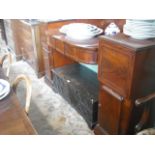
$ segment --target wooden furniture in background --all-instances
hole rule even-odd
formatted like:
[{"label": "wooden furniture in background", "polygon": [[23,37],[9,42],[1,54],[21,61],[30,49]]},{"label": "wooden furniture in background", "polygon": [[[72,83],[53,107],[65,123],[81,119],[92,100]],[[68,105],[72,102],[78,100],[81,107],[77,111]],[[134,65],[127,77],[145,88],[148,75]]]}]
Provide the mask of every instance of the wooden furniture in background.
[{"label": "wooden furniture in background", "polygon": [[[28,135],[37,134],[37,133],[30,121],[25,112],[20,105],[20,104],[13,90],[11,90],[10,94],[2,100],[0,100],[0,134],[3,135]],[[3,71],[0,67],[0,78],[6,80],[7,80],[6,76],[5,76]]]},{"label": "wooden furniture in background", "polygon": [[135,104],[135,100],[137,99],[155,92],[155,60],[155,40],[139,40],[133,39],[123,34],[119,34],[115,36],[104,36],[100,38],[99,47],[99,58],[98,56],[99,64],[99,71],[98,76],[100,83],[99,105],[98,110],[98,124],[95,129],[95,134],[134,134],[135,125],[137,124],[140,119],[144,106],[136,107]]},{"label": "wooden furniture in background", "polygon": [[4,24],[4,20],[2,19],[0,19],[0,36],[1,34],[0,39],[0,45],[2,45],[2,41],[4,41],[5,45],[7,43],[6,36],[6,34]]},{"label": "wooden furniture in background", "polygon": [[28,62],[35,71],[39,78],[40,77],[43,75],[44,75],[44,68],[43,57],[41,49],[40,33],[39,28],[40,25],[38,24],[32,24],[23,20],[11,20],[11,24],[12,28],[14,41],[15,43],[15,51],[17,59],[18,60],[22,59]]},{"label": "wooden furniture in background", "polygon": [[6,42],[9,50],[15,52],[16,52],[15,38],[14,37],[12,26],[11,20],[7,19],[3,20],[4,22],[5,34],[6,38]]}]

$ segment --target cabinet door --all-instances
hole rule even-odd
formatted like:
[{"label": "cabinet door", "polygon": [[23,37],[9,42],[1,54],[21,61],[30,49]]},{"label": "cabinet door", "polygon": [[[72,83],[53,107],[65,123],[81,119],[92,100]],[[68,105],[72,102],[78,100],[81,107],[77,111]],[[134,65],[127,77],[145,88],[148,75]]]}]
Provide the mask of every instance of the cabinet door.
[{"label": "cabinet door", "polygon": [[119,132],[120,121],[121,105],[123,101],[123,98],[116,93],[114,92],[109,88],[105,86],[103,86],[100,88],[99,101],[99,108],[98,123],[100,127],[101,128],[102,128],[105,133],[110,134],[118,134]]},{"label": "cabinet door", "polygon": [[104,84],[105,84],[110,87],[117,92],[125,97],[127,97],[129,96],[132,76],[132,66],[134,58],[133,59],[132,55],[128,49],[123,48],[122,50],[118,49],[113,45],[109,46],[107,45],[103,45],[105,44],[104,42],[99,51],[99,80]]}]

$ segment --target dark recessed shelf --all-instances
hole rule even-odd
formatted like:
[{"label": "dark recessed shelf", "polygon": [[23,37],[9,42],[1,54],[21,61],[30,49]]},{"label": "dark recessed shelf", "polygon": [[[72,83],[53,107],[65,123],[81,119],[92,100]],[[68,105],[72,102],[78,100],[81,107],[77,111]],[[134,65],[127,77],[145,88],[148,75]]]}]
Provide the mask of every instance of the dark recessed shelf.
[{"label": "dark recessed shelf", "polygon": [[85,67],[79,64],[74,64],[70,65],[66,65],[62,67],[58,68],[52,70],[53,74],[53,84],[54,90],[58,93],[63,96],[63,98],[69,102],[84,118],[90,127],[93,128],[97,121],[97,111],[98,99],[99,83],[97,77],[97,73],[96,73]]}]

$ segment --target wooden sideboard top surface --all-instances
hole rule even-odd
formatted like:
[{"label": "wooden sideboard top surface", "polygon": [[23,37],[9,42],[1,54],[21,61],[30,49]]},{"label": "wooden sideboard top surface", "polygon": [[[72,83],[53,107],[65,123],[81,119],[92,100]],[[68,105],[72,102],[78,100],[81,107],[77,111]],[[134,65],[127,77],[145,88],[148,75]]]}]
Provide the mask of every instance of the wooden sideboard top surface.
[{"label": "wooden sideboard top surface", "polygon": [[122,33],[119,34],[114,36],[100,36],[101,41],[102,39],[106,40],[111,41],[114,43],[116,43],[128,48],[134,49],[134,51],[141,51],[143,49],[150,47],[155,47],[155,39],[153,39],[141,40],[132,38],[129,36],[125,35]]}]

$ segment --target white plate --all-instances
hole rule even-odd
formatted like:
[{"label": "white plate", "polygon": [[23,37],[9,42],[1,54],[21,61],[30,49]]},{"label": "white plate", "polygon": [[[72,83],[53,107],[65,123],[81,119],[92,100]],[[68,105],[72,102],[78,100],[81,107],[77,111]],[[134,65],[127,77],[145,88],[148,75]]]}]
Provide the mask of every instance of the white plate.
[{"label": "white plate", "polygon": [[0,80],[0,96],[2,96],[9,91],[10,91],[10,83],[9,85],[8,81],[1,79]]},{"label": "white plate", "polygon": [[155,33],[155,26],[133,26],[125,25],[124,26],[126,29],[130,29],[130,31],[135,32],[148,33]]},{"label": "white plate", "polygon": [[80,31],[79,32],[75,31],[68,31],[67,33],[67,37],[77,40],[83,40],[90,39],[102,33],[104,31],[98,31],[91,33],[84,32]]},{"label": "white plate", "polygon": [[65,33],[69,30],[78,30],[76,29],[81,30],[85,29],[88,30],[93,30],[98,28],[94,25],[83,23],[70,23],[72,24],[68,24],[61,27],[59,31],[63,33]]},{"label": "white plate", "polygon": [[141,35],[154,36],[155,35],[155,31],[149,30],[137,30],[133,29],[135,30],[129,28],[125,26],[124,25],[123,31],[124,33],[128,33],[129,35],[133,35],[131,34],[136,35]]},{"label": "white plate", "polygon": [[84,40],[92,38],[96,36],[97,35],[101,34],[103,31],[103,30],[94,25],[83,23],[73,23],[66,25],[62,26],[59,30],[60,32],[66,34],[68,38],[74,39],[77,40]]},{"label": "white plate", "polygon": [[144,39],[148,39],[155,38],[155,36],[145,35],[131,35],[131,37],[137,39],[142,39],[140,40]]},{"label": "white plate", "polygon": [[132,38],[139,39],[144,39],[155,38],[155,20],[149,20],[151,21],[145,20],[127,20],[126,23],[123,28],[123,33],[132,37]]},{"label": "white plate", "polygon": [[133,26],[132,25],[134,26],[138,25],[139,26],[143,26],[148,25],[146,26],[150,25],[151,26],[155,25],[155,20],[126,20],[126,24],[129,25]]},{"label": "white plate", "polygon": [[4,88],[3,84],[0,83],[0,92],[4,90]]},{"label": "white plate", "polygon": [[10,86],[9,89],[6,93],[5,91],[5,95],[4,93],[1,97],[0,95],[0,100],[4,99],[10,92]]}]

